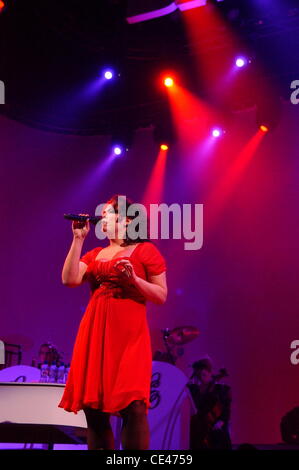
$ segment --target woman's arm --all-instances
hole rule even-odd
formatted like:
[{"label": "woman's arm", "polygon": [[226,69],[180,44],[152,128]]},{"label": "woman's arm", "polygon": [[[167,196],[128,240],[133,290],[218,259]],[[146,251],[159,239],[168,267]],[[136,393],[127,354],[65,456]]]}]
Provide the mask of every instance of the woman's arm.
[{"label": "woman's arm", "polygon": [[[73,237],[73,241],[65,261],[62,272],[62,283],[69,287],[74,287],[79,285],[82,283],[83,277],[87,269],[87,264],[80,262],[81,253],[83,244],[86,237],[90,229],[89,221],[85,222],[73,222],[72,225]],[[82,215],[88,215],[86,214],[79,214]]]},{"label": "woman's arm", "polygon": [[87,268],[86,264],[80,261],[81,254],[83,243],[83,241],[76,238],[74,238],[71,246],[67,256],[65,260],[62,272],[62,283],[69,287],[75,287],[81,284],[82,280]]},{"label": "woman's arm", "polygon": [[122,259],[113,264],[116,271],[123,275],[125,279],[132,283],[138,290],[146,299],[153,302],[157,304],[164,304],[166,300],[167,296],[167,291],[166,272],[156,275],[149,276],[149,282],[143,279],[136,275],[134,268],[130,261],[127,259]]},{"label": "woman's arm", "polygon": [[150,277],[149,282],[137,276],[134,281],[134,284],[141,294],[148,300],[153,302],[157,304],[164,304],[166,301],[168,292],[166,278],[166,272]]}]

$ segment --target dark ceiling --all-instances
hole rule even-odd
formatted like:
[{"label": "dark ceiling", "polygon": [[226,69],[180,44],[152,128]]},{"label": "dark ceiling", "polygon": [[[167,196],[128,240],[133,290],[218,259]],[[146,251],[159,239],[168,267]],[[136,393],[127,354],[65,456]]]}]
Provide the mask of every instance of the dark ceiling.
[{"label": "dark ceiling", "polygon": [[[128,2],[121,0],[28,0],[10,0],[0,17],[1,38],[0,77],[6,88],[6,104],[1,107],[1,111],[12,118],[33,126],[51,131],[85,135],[100,134],[112,134],[116,129],[145,127],[164,119],[169,112],[164,90],[158,86],[160,74],[167,69],[175,70],[189,89],[209,100],[204,84],[195,72],[194,46],[187,37],[181,12],[177,11],[161,18],[137,24],[130,24],[126,21]],[[253,86],[248,90],[242,80],[224,105],[228,112],[245,109],[256,104],[260,82],[271,80],[278,94],[288,98],[291,81],[299,77],[299,14],[298,1],[284,1],[281,9],[258,10],[251,7],[254,1],[237,1],[227,0],[216,4],[226,22],[228,28],[234,30],[242,40],[244,49],[258,62],[263,64],[263,74],[252,66],[250,72]],[[211,56],[213,61],[223,62],[227,46],[225,28],[208,30],[203,46],[206,57]],[[103,67],[111,65],[119,72],[117,79],[108,83],[98,92],[90,92]]]}]

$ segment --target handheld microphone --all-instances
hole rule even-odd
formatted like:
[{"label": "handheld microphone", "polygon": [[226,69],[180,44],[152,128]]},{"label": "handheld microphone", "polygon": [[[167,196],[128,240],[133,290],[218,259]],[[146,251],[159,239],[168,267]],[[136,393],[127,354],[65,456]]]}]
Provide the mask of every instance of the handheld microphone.
[{"label": "handheld microphone", "polygon": [[96,225],[103,217],[104,216],[94,216],[94,217],[82,215],[70,214],[64,214],[64,218],[68,220],[83,222],[86,222],[88,219],[92,224]]}]

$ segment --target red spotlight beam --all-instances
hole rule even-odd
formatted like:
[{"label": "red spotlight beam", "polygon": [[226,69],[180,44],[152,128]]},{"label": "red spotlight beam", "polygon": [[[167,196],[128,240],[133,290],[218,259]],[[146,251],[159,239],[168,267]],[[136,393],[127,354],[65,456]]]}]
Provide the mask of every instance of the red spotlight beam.
[{"label": "red spotlight beam", "polygon": [[207,200],[206,204],[208,216],[208,220],[206,226],[208,231],[212,228],[219,214],[229,199],[250,163],[262,141],[265,136],[265,133],[260,128],[253,137],[249,141],[220,181],[217,185],[217,187]]},{"label": "red spotlight beam", "polygon": [[205,137],[216,118],[216,113],[208,106],[204,102],[176,83],[172,87],[167,88],[168,98],[174,122],[179,139],[179,143],[181,147],[181,153],[186,160],[189,150],[196,147],[201,138]]},{"label": "red spotlight beam", "polygon": [[[240,40],[233,34],[224,18],[222,18],[220,13],[215,5],[207,5],[207,7],[194,9],[183,12],[183,17],[186,27],[197,61],[198,73],[200,77],[203,77],[206,85],[209,89],[213,89],[218,82],[220,77],[229,71],[223,69],[223,65],[226,63],[225,58],[234,57],[242,45]],[[214,35],[219,35],[220,31],[223,38],[222,42],[225,48],[221,49],[221,56],[219,56],[219,50],[210,49],[207,55],[207,44]]]},{"label": "red spotlight beam", "polygon": [[166,89],[173,122],[178,140],[176,147],[180,158],[178,174],[187,182],[191,185],[198,185],[198,172],[203,170],[207,166],[209,161],[209,157],[215,149],[217,139],[211,136],[211,128],[215,126],[215,122],[219,122],[221,119],[218,112],[208,104],[203,101],[181,86],[176,81],[173,87]]},{"label": "red spotlight beam", "polygon": [[163,194],[165,177],[166,163],[167,156],[168,152],[165,150],[160,149],[150,177],[146,188],[143,197],[142,202],[148,209],[150,204],[157,204],[161,203]]}]

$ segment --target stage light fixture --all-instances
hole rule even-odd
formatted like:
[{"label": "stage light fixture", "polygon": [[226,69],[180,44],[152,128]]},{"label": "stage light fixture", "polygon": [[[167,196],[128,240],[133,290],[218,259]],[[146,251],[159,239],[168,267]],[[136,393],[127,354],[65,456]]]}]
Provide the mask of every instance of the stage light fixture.
[{"label": "stage light fixture", "polygon": [[123,147],[122,147],[119,145],[115,145],[113,148],[113,154],[117,156],[118,156],[122,155],[124,150]]},{"label": "stage light fixture", "polygon": [[113,155],[118,156],[124,155],[128,151],[132,144],[134,135],[134,129],[128,128],[124,128],[121,126],[119,127],[117,126],[114,132],[111,137],[111,146],[113,154]]},{"label": "stage light fixture", "polygon": [[174,85],[174,81],[172,77],[166,77],[164,80],[164,85],[167,87],[172,87]]},{"label": "stage light fixture", "polygon": [[263,132],[273,132],[280,122],[282,114],[282,102],[279,95],[275,91],[269,92],[266,96],[262,96],[257,102],[257,127]]},{"label": "stage light fixture", "polygon": [[110,70],[105,70],[104,73],[104,77],[106,80],[110,80],[112,79],[114,75],[112,70],[108,69]]},{"label": "stage light fixture", "polygon": [[161,115],[158,119],[159,120],[155,123],[155,127],[153,131],[153,139],[157,144],[160,150],[165,151],[169,150],[173,145],[176,141],[176,135],[170,115],[166,112]]},{"label": "stage light fixture", "polygon": [[218,128],[213,128],[212,131],[212,135],[214,138],[218,138],[222,136],[224,133],[224,132],[221,128],[217,127]]},{"label": "stage light fixture", "polygon": [[169,149],[169,146],[166,144],[161,144],[160,147],[161,150],[165,151]]},{"label": "stage light fixture", "polygon": [[248,64],[248,62],[246,58],[244,57],[238,57],[237,59],[236,57],[235,64],[238,68],[242,68]]}]

